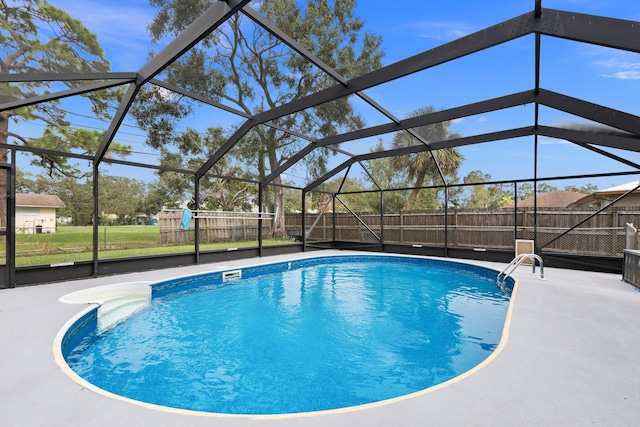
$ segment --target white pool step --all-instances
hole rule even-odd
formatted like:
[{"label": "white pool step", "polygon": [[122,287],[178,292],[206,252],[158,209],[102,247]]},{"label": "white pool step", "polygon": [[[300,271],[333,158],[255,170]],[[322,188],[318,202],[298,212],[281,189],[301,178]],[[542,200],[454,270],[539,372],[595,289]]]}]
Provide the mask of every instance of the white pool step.
[{"label": "white pool step", "polygon": [[131,315],[148,306],[151,300],[151,282],[130,282],[101,286],[81,290],[62,296],[59,300],[62,302],[72,304],[98,304],[99,306],[97,311],[98,333],[102,332],[114,326]]}]

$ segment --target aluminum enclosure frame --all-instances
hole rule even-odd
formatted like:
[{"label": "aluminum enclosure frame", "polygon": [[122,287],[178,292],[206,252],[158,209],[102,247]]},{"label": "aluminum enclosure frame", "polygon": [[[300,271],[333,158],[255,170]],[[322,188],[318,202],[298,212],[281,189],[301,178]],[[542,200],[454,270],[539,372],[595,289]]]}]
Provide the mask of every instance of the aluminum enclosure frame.
[{"label": "aluminum enclosure frame", "polygon": [[[108,274],[103,266],[115,261],[98,260],[98,198],[99,168],[116,134],[142,86],[148,83],[167,89],[246,119],[227,141],[196,171],[173,170],[194,176],[196,200],[198,199],[200,180],[209,174],[210,169],[256,125],[267,125],[309,141],[308,145],[256,184],[260,193],[278,177],[318,148],[328,148],[348,156],[347,160],[303,188],[292,187],[301,191],[303,200],[307,192],[313,191],[321,184],[357,163],[369,174],[362,162],[372,159],[418,153],[527,136],[544,136],[566,140],[633,168],[640,174],[640,165],[602,150],[598,146],[640,152],[640,120],[638,116],[541,88],[539,83],[541,50],[540,37],[545,36],[565,39],[640,54],[640,22],[596,16],[544,8],[540,0],[533,0],[534,10],[477,32],[349,80],[343,77],[282,31],[247,6],[249,0],[216,1],[183,32],[137,72],[107,73],[51,73],[15,75],[11,74],[0,75],[0,82],[89,81],[85,86],[0,104],[0,112],[118,86],[127,86],[127,91],[96,153],[91,156],[81,156],[68,153],[50,152],[55,155],[86,158],[92,162],[94,177],[94,222],[92,275]],[[242,13],[334,79],[336,85],[272,109],[251,115],[158,79],[157,75],[236,13]],[[536,36],[534,83],[530,90],[406,119],[398,119],[368,96],[363,91],[531,34]],[[318,139],[310,138],[273,123],[276,119],[354,94],[389,119],[389,123]],[[425,141],[413,130],[417,127],[532,103],[536,111],[530,126],[441,141]],[[399,131],[409,132],[420,143],[411,147],[357,155],[351,154],[335,146],[341,143]],[[597,130],[574,130],[539,125],[538,106],[560,110],[615,129],[615,132]],[[217,256],[199,252],[197,237],[195,253],[191,262],[198,263]],[[113,163],[163,170],[163,167],[109,159]],[[16,151],[44,152],[28,147],[8,145],[4,148]],[[264,248],[260,236],[257,251],[258,256],[273,250]],[[379,250],[396,247],[386,244],[381,232]],[[528,181],[538,182],[549,178],[536,175]],[[303,231],[302,250],[313,249],[306,243]],[[15,268],[15,260],[7,260],[7,268]],[[450,255],[458,249],[445,248],[445,255]],[[334,240],[330,246],[342,245]],[[445,189],[450,187],[443,178]]]}]

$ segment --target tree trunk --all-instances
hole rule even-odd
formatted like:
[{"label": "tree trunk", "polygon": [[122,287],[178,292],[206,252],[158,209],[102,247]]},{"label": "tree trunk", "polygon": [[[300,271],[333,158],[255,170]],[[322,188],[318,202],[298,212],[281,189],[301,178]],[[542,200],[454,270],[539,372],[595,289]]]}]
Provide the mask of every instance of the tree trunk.
[{"label": "tree trunk", "polygon": [[421,189],[420,187],[423,185],[426,172],[422,172],[417,175],[416,180],[414,187],[411,192],[406,204],[402,209],[406,211],[411,210],[419,193]]},{"label": "tree trunk", "polygon": [[[277,176],[273,181],[273,197],[274,213],[272,231],[272,237],[285,239],[288,237],[286,232],[285,225],[284,200],[284,189],[278,184],[282,184],[281,176]],[[270,147],[267,150],[270,169],[272,171],[276,170],[280,165],[277,159],[277,154],[275,150]]]},{"label": "tree trunk", "polygon": [[[274,192],[274,216],[272,232],[272,236],[275,238],[288,238],[286,231],[285,224],[284,201],[284,192],[282,187],[278,186],[273,186]],[[280,184],[281,182],[280,176],[274,179],[274,184]]]}]

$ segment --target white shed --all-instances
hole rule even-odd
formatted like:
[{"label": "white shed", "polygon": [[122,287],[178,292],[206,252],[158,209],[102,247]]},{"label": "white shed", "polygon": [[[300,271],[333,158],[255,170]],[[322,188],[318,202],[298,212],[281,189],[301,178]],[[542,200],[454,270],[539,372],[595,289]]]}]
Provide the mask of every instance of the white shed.
[{"label": "white shed", "polygon": [[56,209],[66,207],[63,201],[56,195],[45,195],[16,193],[16,209],[15,220],[16,232],[29,234],[42,233],[52,233],[56,231]]}]

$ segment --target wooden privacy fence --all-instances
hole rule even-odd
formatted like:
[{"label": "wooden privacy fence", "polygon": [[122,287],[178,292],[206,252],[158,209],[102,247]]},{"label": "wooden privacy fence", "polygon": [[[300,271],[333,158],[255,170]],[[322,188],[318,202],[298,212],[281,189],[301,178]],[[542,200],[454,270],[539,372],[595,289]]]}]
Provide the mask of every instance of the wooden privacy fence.
[{"label": "wooden privacy fence", "polygon": [[[258,218],[257,214],[226,212],[216,212],[209,214],[204,214],[199,217],[199,240],[204,243],[212,242],[249,241],[258,240]],[[195,218],[192,217],[188,231],[181,227],[182,212],[177,212],[164,213],[159,216],[160,236],[161,244],[178,244],[195,242]],[[268,237],[271,233],[272,220],[263,220],[263,237]]]},{"label": "wooden privacy fence", "polygon": [[[640,229],[640,208],[630,207],[614,207],[601,212],[578,227],[554,241],[559,236],[597,211],[592,209],[537,208],[537,225],[533,208],[505,209],[469,209],[449,210],[446,222],[444,210],[390,212],[383,215],[383,239],[385,243],[422,244],[436,246],[464,247],[513,250],[515,239],[533,239],[536,233],[538,246],[544,246],[551,242],[543,251],[552,252],[607,256],[622,256],[626,238],[626,224],[631,223]],[[358,218],[347,212],[324,213],[317,221],[318,214],[306,214],[307,232],[315,222],[307,241],[320,241],[333,240],[335,228],[335,240],[365,242],[375,242],[379,241],[366,227],[381,237],[380,214],[368,212],[356,213]],[[286,216],[286,229],[301,230],[302,218],[300,214]]]}]

